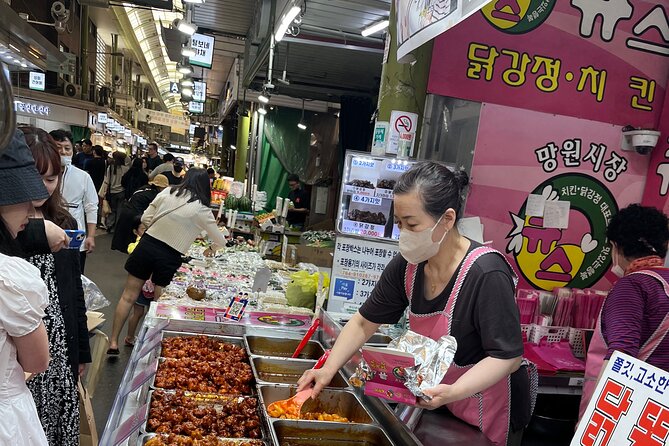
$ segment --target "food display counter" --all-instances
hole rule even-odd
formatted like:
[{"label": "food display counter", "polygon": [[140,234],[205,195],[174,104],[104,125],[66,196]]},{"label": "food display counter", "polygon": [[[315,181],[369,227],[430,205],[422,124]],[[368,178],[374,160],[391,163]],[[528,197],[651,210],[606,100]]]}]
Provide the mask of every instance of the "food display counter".
[{"label": "food display counter", "polygon": [[320,326],[300,357],[292,360],[290,356],[309,327],[309,323],[298,326],[277,322],[283,315],[272,318],[246,318],[239,322],[199,321],[186,318],[156,317],[157,303],[153,303],[128,364],[99,444],[103,446],[180,444],[174,433],[204,439],[192,444],[225,446],[314,445],[339,443],[354,445],[425,445],[440,444],[476,446],[490,444],[481,433],[444,412],[425,412],[412,433],[385,400],[367,397],[360,390],[349,386],[348,379],[360,360],[357,355],[344,367],[316,401],[306,402],[301,415],[312,420],[274,419],[268,415],[266,404],[293,396],[296,391],[295,381],[334,343],[342,328],[325,311],[319,314]]}]

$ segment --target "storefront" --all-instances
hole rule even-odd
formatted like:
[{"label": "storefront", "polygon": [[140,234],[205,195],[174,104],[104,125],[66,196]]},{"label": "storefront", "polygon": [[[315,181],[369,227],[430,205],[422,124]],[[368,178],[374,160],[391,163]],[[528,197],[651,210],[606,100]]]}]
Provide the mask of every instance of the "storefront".
[{"label": "storefront", "polygon": [[59,129],[65,129],[69,131],[71,126],[76,126],[84,128],[88,127],[88,122],[89,112],[84,109],[75,108],[35,99],[19,96],[15,96],[15,109],[17,116],[17,123],[31,125],[43,129],[48,132]]}]

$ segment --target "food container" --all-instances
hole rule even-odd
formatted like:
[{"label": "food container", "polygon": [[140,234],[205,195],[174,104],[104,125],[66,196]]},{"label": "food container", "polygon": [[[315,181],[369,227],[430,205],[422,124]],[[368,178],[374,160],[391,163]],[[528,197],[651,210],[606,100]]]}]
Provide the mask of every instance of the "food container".
[{"label": "food container", "polygon": [[379,333],[372,335],[369,339],[365,344],[366,345],[379,346],[387,346],[390,342],[392,339],[391,337],[383,334],[377,334]]},{"label": "food container", "polygon": [[[282,357],[290,358],[298,346],[301,340],[259,336],[246,336],[244,337],[248,350],[251,355],[261,356]],[[307,344],[302,351],[298,358],[305,359],[318,360],[324,353],[324,348],[319,342],[311,340]]]},{"label": "food container", "polygon": [[[181,332],[163,331],[161,341],[163,339],[179,337],[183,338],[192,337],[204,337],[214,339],[226,343],[234,345],[238,347],[246,349],[246,346],[242,337],[225,336],[207,335],[195,333],[185,333]],[[157,356],[162,356],[162,341],[157,348]]]},{"label": "food container", "polygon": [[[219,444],[216,446],[265,446],[268,444],[263,440],[236,439],[224,438],[219,438]],[[161,434],[149,433],[151,434],[145,434],[139,437],[137,442],[137,446],[142,446],[146,445],[148,441],[156,437]]]},{"label": "food container", "polygon": [[[280,358],[262,357],[253,357],[251,363],[256,381],[260,384],[285,384],[294,385],[304,372],[312,368],[316,363],[316,361],[296,360]],[[345,388],[349,386],[347,381],[339,371],[334,377],[328,387]]]},{"label": "food container", "polygon": [[[178,390],[176,389],[163,388],[156,385],[157,371],[160,367],[160,365],[167,361],[179,361],[178,359],[164,358],[159,358],[156,368],[156,372],[151,379],[150,384],[150,388],[154,389],[169,390]],[[250,392],[243,394],[247,396],[256,395],[256,390],[254,380],[249,383],[250,388]],[[202,393],[212,393],[222,395],[224,396],[229,395],[233,395],[235,394],[230,394],[211,392],[199,392]],[[188,391],[188,389],[178,389],[181,390]],[[197,392],[196,390],[192,392]]]},{"label": "food container", "polygon": [[[217,404],[221,404],[231,399],[243,400],[252,399],[257,399],[257,397],[243,396],[231,396],[210,394],[206,394],[191,392],[184,392],[184,395],[197,401],[198,406],[204,407],[211,406],[215,407]],[[262,406],[262,402],[258,399],[257,407],[258,411],[258,417],[260,421],[261,440],[267,439],[269,437],[268,432],[268,424]],[[150,409],[155,391],[151,391],[148,395],[148,400],[150,404],[147,405],[146,414],[146,419],[141,427],[141,432],[145,434],[150,434],[157,435],[148,426]],[[160,391],[173,396],[176,392],[165,390]],[[245,439],[236,439],[240,441]],[[252,440],[247,438],[246,440]]]},{"label": "food container", "polygon": [[[332,414],[336,414],[348,418],[349,423],[322,422],[329,424],[348,424],[352,423],[365,424],[374,423],[374,420],[361,403],[353,392],[346,390],[324,389],[319,395],[317,400],[308,399],[302,407],[302,412],[322,412]],[[265,412],[268,405],[277,401],[287,399],[295,395],[297,387],[293,386],[258,386],[259,390],[260,399]],[[313,423],[316,421],[304,420],[299,420],[308,423]],[[285,420],[295,422],[298,420]]]},{"label": "food container", "polygon": [[272,424],[272,434],[275,444],[279,446],[331,446],[336,445],[359,446],[389,446],[393,445],[384,432],[377,426],[360,424],[348,424],[307,421],[274,420]]}]

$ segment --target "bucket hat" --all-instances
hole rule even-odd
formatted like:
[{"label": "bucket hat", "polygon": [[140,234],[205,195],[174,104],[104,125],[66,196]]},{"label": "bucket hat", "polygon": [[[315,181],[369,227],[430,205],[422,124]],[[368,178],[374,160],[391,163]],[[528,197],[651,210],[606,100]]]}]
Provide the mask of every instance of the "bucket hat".
[{"label": "bucket hat", "polygon": [[169,181],[168,179],[165,175],[159,174],[155,176],[153,180],[148,183],[150,184],[158,187],[167,188],[169,185]]},{"label": "bucket hat", "polygon": [[49,195],[37,170],[33,156],[25,141],[23,133],[17,129],[7,147],[2,150],[0,157],[0,206],[10,205],[33,201],[47,199]]}]

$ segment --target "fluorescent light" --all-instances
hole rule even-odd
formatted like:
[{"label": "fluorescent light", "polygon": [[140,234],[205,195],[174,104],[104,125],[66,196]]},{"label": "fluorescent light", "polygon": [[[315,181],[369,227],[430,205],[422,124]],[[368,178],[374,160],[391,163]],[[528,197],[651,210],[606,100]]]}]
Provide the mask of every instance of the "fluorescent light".
[{"label": "fluorescent light", "polygon": [[267,114],[267,110],[263,107],[262,107],[258,109],[258,113],[262,115],[266,115]]},{"label": "fluorescent light", "polygon": [[193,87],[194,85],[194,83],[192,79],[187,78],[183,78],[181,81],[181,86],[184,87]]},{"label": "fluorescent light", "polygon": [[362,36],[368,36],[378,32],[385,29],[389,26],[389,20],[383,20],[381,21],[376,23],[369,26],[361,31]]},{"label": "fluorescent light", "polygon": [[198,4],[204,4],[205,2],[205,0],[182,0],[183,3]]},{"label": "fluorescent light", "polygon": [[275,33],[275,41],[280,42],[283,38],[286,32],[293,21],[297,17],[301,11],[301,6],[293,6],[286,14],[282,19],[280,24]]},{"label": "fluorescent light", "polygon": [[178,64],[177,67],[177,71],[182,74],[191,74],[192,72],[192,67],[189,65],[184,65]]},{"label": "fluorescent light", "polygon": [[297,127],[301,130],[306,130],[307,126],[302,122],[299,122],[297,125]]},{"label": "fluorescent light", "polygon": [[262,103],[265,104],[269,103],[270,98],[263,93],[262,93],[258,96],[258,100]]},{"label": "fluorescent light", "polygon": [[19,49],[12,44],[10,42],[9,47],[19,53],[22,52]]},{"label": "fluorescent light", "polygon": [[176,27],[179,31],[191,36],[197,31],[197,26],[182,19],[178,19],[176,22]]},{"label": "fluorescent light", "polygon": [[181,55],[185,57],[190,57],[188,58],[195,56],[196,53],[195,52],[192,48],[186,47],[182,47],[181,54]]},{"label": "fluorescent light", "polygon": [[182,88],[181,93],[183,95],[188,96],[186,97],[191,97],[193,94],[193,90],[190,88]]}]

